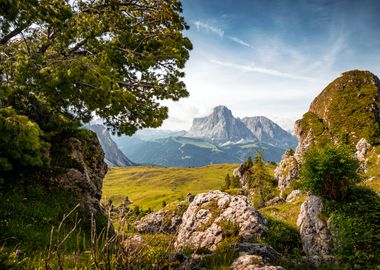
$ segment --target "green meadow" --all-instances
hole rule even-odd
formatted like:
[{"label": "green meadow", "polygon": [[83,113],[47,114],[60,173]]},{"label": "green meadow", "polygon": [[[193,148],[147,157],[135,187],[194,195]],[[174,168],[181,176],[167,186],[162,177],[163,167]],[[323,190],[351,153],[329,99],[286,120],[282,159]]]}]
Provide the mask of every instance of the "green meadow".
[{"label": "green meadow", "polygon": [[224,183],[224,178],[227,173],[231,175],[233,171],[239,164],[218,164],[216,165],[211,165],[195,168],[174,168],[152,167],[145,166],[120,168],[110,168],[103,182],[103,201],[107,203],[110,199],[116,207],[120,205],[127,196],[133,203],[133,205],[141,207],[145,210],[149,208],[155,210],[161,208],[164,201],[167,203],[175,201],[179,199],[185,198],[188,193],[197,194],[211,190],[220,189]]}]

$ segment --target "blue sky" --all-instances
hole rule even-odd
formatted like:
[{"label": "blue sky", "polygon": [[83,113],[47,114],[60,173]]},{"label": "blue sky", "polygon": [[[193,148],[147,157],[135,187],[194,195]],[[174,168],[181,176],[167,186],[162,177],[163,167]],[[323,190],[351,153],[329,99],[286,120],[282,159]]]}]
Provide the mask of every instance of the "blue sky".
[{"label": "blue sky", "polygon": [[191,29],[184,34],[192,40],[194,47],[185,70],[187,75],[185,79],[191,97],[175,102],[165,102],[169,107],[169,119],[164,122],[163,129],[189,129],[193,118],[208,114],[215,105],[227,105],[237,117],[264,115],[276,121],[287,129],[292,128],[292,123],[307,111],[310,103],[326,85],[345,71],[353,69],[364,69],[380,75],[380,1],[374,0],[361,1],[305,0],[183,0],[184,16]]}]

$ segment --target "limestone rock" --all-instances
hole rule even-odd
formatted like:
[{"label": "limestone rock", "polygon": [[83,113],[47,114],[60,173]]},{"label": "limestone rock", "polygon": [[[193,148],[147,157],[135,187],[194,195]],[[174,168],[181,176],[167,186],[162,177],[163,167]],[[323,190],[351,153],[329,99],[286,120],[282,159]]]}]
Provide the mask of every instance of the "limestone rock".
[{"label": "limestone rock", "polygon": [[286,202],[289,202],[287,203],[291,202],[297,197],[301,195],[305,194],[305,192],[300,190],[293,190],[286,198]]},{"label": "limestone rock", "polygon": [[283,156],[282,160],[279,164],[275,169],[274,173],[274,177],[278,180],[278,186],[282,194],[286,188],[290,187],[290,184],[292,180],[298,179],[299,174],[300,170],[300,165],[293,153],[292,151],[287,151]]},{"label": "limestone rock", "polygon": [[239,178],[240,183],[243,189],[248,189],[249,187],[249,177],[251,176],[252,172],[245,167],[244,164],[241,164],[238,168],[234,169],[233,174],[233,176]]},{"label": "limestone rock", "polygon": [[257,255],[261,257],[264,262],[268,264],[273,263],[275,264],[280,262],[281,254],[274,250],[271,246],[267,244],[251,243],[244,242],[242,243],[238,243],[234,248],[236,251],[241,252],[252,255]]},{"label": "limestone rock", "polygon": [[178,227],[182,222],[182,215],[186,209],[187,205],[187,202],[182,202],[177,205],[172,204],[163,209],[149,214],[145,216],[141,219],[135,222],[134,226],[135,230],[141,233],[169,233],[167,234],[173,233],[177,231]]},{"label": "limestone rock", "polygon": [[281,204],[285,202],[285,200],[281,198],[276,196],[276,197],[273,198],[265,202],[265,206],[276,205]]},{"label": "limestone rock", "polygon": [[299,228],[304,251],[307,255],[311,256],[315,255],[322,256],[331,254],[332,248],[332,238],[330,230],[329,222],[321,219],[321,213],[323,205],[321,200],[318,196],[311,195],[301,206],[301,210],[297,220],[297,225]]},{"label": "limestone rock", "polygon": [[62,144],[62,148],[64,152],[61,157],[56,158],[59,162],[54,166],[55,174],[57,174],[49,179],[52,183],[57,184],[77,196],[82,198],[85,205],[91,212],[97,212],[100,208],[99,200],[100,200],[102,192],[102,182],[107,170],[107,166],[104,160],[104,153],[96,136],[91,131],[87,131],[92,133],[92,138],[88,141],[78,139],[73,137],[63,141]]},{"label": "limestone rock", "polygon": [[371,146],[364,137],[363,139],[362,137],[356,145],[356,149],[355,156],[358,161],[359,159],[360,165],[360,170],[365,173],[367,172],[367,164],[368,160],[367,156],[366,156],[371,147]]},{"label": "limestone rock", "polygon": [[222,222],[230,222],[236,224],[239,229],[239,236],[244,240],[254,240],[264,234],[268,230],[267,221],[256,209],[252,207],[251,203],[247,197],[240,195],[236,196],[232,196],[226,193],[219,191],[213,191],[197,195],[184,214],[182,224],[180,225],[178,235],[174,245],[178,251],[186,247],[197,249],[200,248],[205,248],[212,251],[216,249],[218,245],[224,238],[222,226]]},{"label": "limestone rock", "polygon": [[281,270],[285,269],[280,266],[274,266],[265,264],[262,257],[257,255],[252,255],[245,253],[240,253],[238,258],[234,261],[230,268],[230,269],[235,270]]}]

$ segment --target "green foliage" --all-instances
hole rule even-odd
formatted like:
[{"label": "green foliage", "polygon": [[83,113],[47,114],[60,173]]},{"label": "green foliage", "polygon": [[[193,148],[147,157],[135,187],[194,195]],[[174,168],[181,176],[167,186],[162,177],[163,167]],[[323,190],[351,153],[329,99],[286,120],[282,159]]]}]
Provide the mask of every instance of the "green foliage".
[{"label": "green foliage", "polygon": [[241,183],[239,177],[233,176],[232,175],[232,179],[231,183],[230,188],[241,188]]},{"label": "green foliage", "polygon": [[225,182],[223,188],[224,189],[230,189],[231,185],[231,179],[229,174],[227,174],[225,178]]},{"label": "green foliage", "polygon": [[380,264],[380,232],[380,198],[376,193],[369,189],[358,187],[353,187],[350,191],[345,199],[339,203],[330,202],[328,201],[324,202],[324,210],[329,216],[331,220],[333,237],[334,241],[335,252],[340,262],[344,266],[349,266],[350,269],[376,269]]},{"label": "green foliage", "polygon": [[302,244],[301,239],[299,233],[297,229],[281,221],[273,219],[274,218],[267,217],[269,222],[268,225],[268,234],[264,237],[263,241],[269,244],[277,251],[286,256],[302,255]]},{"label": "green foliage", "polygon": [[328,144],[321,148],[312,149],[305,153],[304,158],[304,163],[301,169],[301,177],[304,188],[314,194],[329,199],[339,201],[345,197],[350,186],[359,180],[359,176],[357,172],[359,167],[359,163],[353,156],[349,148],[345,146],[336,146]]},{"label": "green foliage", "polygon": [[274,194],[275,187],[275,183],[273,177],[269,175],[266,167],[264,162],[262,158],[262,153],[257,152],[255,156],[255,161],[252,167],[252,174],[250,178],[249,187],[254,190],[254,195],[253,202],[255,207],[262,207],[265,201],[269,200]]},{"label": "green foliage", "polygon": [[[89,122],[93,115],[101,116],[108,127],[117,133],[132,134],[138,129],[149,127],[158,127],[168,115],[168,108],[160,105],[160,101],[167,99],[176,100],[189,95],[182,79],[185,75],[183,69],[192,47],[190,40],[183,36],[183,31],[189,28],[181,15],[181,3],[177,0],[144,1],[137,3],[119,0],[111,1],[74,1],[62,0],[41,1],[33,0],[29,1],[13,0],[0,3],[0,131],[2,135],[0,159],[0,170],[9,170],[17,165],[41,166],[47,163],[48,143],[61,133],[69,132],[78,128],[81,122]],[[6,143],[9,147],[3,148]]]},{"label": "green foliage", "polygon": [[35,122],[31,121],[27,116],[16,114],[15,110],[10,107],[4,108],[0,108],[0,171],[9,171],[14,167],[19,165],[26,166],[42,166],[48,163],[49,159],[48,154],[49,144],[42,140],[43,133]]},{"label": "green foliage", "polygon": [[309,112],[305,114],[300,124],[301,130],[307,132],[311,130],[314,137],[314,144],[317,146],[322,146],[331,141],[331,139],[338,140],[345,144],[355,145],[361,138],[365,138],[372,144],[376,144],[380,142],[380,127],[379,129],[380,120],[378,116],[380,110],[379,93],[379,85],[375,76],[369,72],[365,71],[354,70],[345,73],[328,85],[318,97],[312,103]]}]

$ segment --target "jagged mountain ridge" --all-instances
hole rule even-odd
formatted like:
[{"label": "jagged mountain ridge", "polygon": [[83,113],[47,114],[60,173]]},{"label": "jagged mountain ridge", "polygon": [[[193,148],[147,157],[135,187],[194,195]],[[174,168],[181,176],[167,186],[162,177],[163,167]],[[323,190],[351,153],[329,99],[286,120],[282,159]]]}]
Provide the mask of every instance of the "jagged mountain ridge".
[{"label": "jagged mountain ridge", "polygon": [[278,125],[266,117],[260,116],[239,118],[235,118],[227,107],[221,105],[214,108],[212,113],[206,117],[198,118],[194,118],[192,127],[186,135],[191,137],[204,138],[209,139],[219,144],[232,143],[238,143],[259,142],[273,145],[285,148],[292,148],[296,146],[297,142],[296,138],[288,132],[283,129]]},{"label": "jagged mountain ridge", "polygon": [[297,141],[295,137],[291,134],[283,129],[277,124],[271,120],[264,116],[256,116],[254,117],[245,117],[241,120],[246,126],[256,137],[260,142],[266,143],[278,146],[293,148],[297,145]]},{"label": "jagged mountain ridge", "polygon": [[105,161],[109,164],[115,166],[123,167],[137,165],[134,163],[126,157],[124,153],[119,149],[117,144],[113,141],[109,133],[109,132],[105,126],[100,124],[94,124],[92,125],[86,125],[85,128],[95,132],[98,138],[103,150],[105,154]]},{"label": "jagged mountain ridge", "polygon": [[245,125],[239,118],[235,118],[232,113],[227,107],[223,106],[218,106],[213,109],[212,114],[208,116],[200,118],[193,118],[193,124],[189,131],[186,135],[193,137],[206,138],[210,139],[219,143],[224,143],[228,141],[234,142],[241,141],[245,141],[254,142],[259,140],[256,137]]}]

